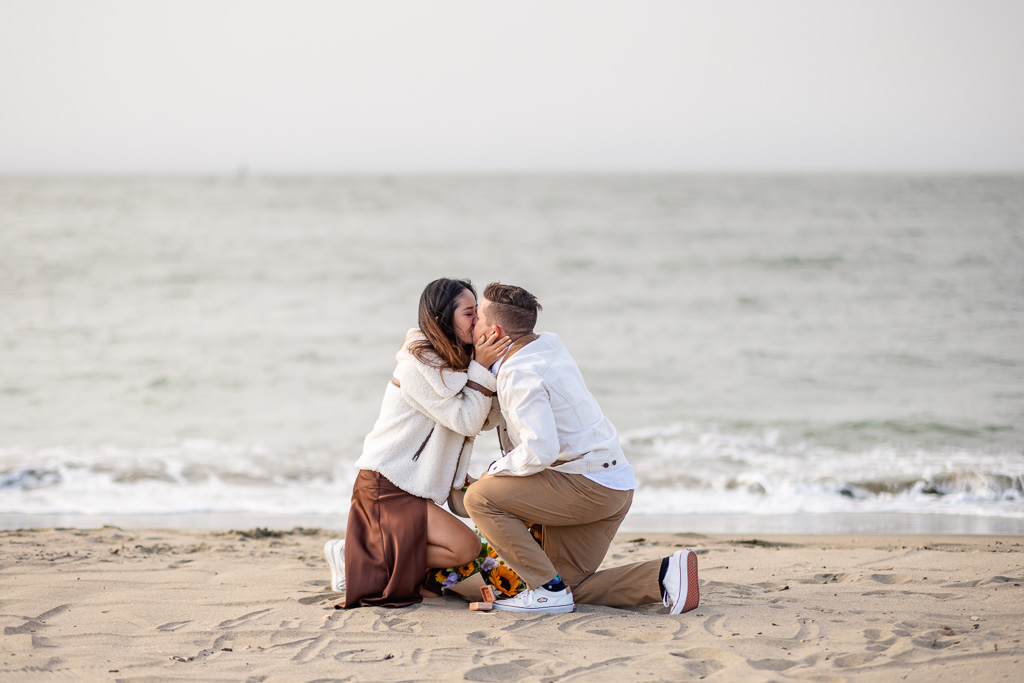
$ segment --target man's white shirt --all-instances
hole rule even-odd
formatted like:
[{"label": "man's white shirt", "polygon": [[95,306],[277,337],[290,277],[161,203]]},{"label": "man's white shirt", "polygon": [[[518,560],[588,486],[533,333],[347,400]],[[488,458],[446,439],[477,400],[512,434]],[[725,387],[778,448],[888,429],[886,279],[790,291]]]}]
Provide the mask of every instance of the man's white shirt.
[{"label": "man's white shirt", "polygon": [[[622,452],[615,429],[586,388],[576,363],[554,333],[543,333],[539,338],[525,346],[514,355],[505,371],[515,373],[497,378],[499,403],[513,447],[487,470],[495,476],[527,476],[555,464],[561,454],[584,457],[558,467],[560,471],[579,473],[598,484],[614,490],[632,490],[637,484],[634,471]],[[505,361],[504,357],[493,364],[489,370],[497,377]]]}]

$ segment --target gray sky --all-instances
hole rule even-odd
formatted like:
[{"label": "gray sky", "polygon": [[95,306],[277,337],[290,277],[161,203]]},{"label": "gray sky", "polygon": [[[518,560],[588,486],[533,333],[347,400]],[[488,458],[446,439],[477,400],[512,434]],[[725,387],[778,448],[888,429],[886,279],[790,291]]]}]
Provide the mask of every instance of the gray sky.
[{"label": "gray sky", "polygon": [[234,0],[0,0],[0,173],[139,172],[285,173],[298,172],[605,171],[1024,170],[1024,3],[1019,0],[768,0],[700,2],[681,0],[579,0],[498,2],[486,0]]}]

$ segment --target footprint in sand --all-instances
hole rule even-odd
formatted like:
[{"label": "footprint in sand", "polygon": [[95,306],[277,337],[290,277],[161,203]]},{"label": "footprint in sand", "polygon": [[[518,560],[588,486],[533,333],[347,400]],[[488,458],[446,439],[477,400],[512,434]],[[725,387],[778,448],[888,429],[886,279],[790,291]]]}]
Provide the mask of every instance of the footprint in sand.
[{"label": "footprint in sand", "polygon": [[701,583],[701,588],[709,595],[713,593],[720,597],[725,595],[733,597],[749,597],[755,592],[749,585],[708,580]]},{"label": "footprint in sand", "polygon": [[369,663],[382,662],[392,660],[396,660],[396,650],[366,649],[360,649],[341,652],[335,655],[333,659],[340,662],[359,663]]},{"label": "footprint in sand", "polygon": [[872,574],[865,579],[876,583],[889,585],[905,583],[911,581],[911,578],[903,575],[886,573],[887,574]]},{"label": "footprint in sand", "polygon": [[508,625],[503,627],[502,631],[513,632],[523,629],[532,630],[537,627],[537,622],[542,622],[547,615],[524,615],[515,619]]},{"label": "footprint in sand", "polygon": [[[687,661],[683,664],[683,668],[692,676],[697,676],[701,678],[715,673],[725,668],[725,665],[713,660],[698,660],[696,661]],[[682,656],[676,653],[670,653],[675,656]]]},{"label": "footprint in sand", "polygon": [[944,649],[957,643],[960,640],[950,635],[954,632],[950,632],[939,630],[923,633],[917,637],[912,638],[910,642],[918,648],[937,650]]},{"label": "footprint in sand", "polygon": [[818,584],[841,583],[847,581],[848,575],[844,573],[819,573],[810,578],[797,580],[803,584]]},{"label": "footprint in sand", "polygon": [[52,643],[51,639],[33,634],[31,637],[31,644],[33,649],[37,649],[56,648],[61,646]]},{"label": "footprint in sand", "polygon": [[[438,648],[424,647],[414,649],[409,657],[410,664],[414,666],[425,666],[437,671],[457,671],[465,664],[467,650],[463,647],[449,648]],[[490,660],[494,658],[494,653],[488,649],[485,657],[479,658]],[[474,663],[481,660],[474,658]]]},{"label": "footprint in sand", "polygon": [[631,625],[631,620],[622,616],[602,616],[595,614],[589,614],[567,621],[558,627],[559,631],[570,636],[594,638],[592,637],[608,638],[618,641],[640,644],[671,641],[687,630],[686,624],[680,620],[665,618],[655,620],[653,624],[647,623],[643,629]]},{"label": "footprint in sand", "polygon": [[1013,583],[1017,584],[1024,583],[1024,578],[1019,577],[999,576],[994,576],[978,582],[976,585],[980,587],[993,584],[1000,584]]},{"label": "footprint in sand", "polygon": [[[619,665],[623,665],[627,668],[637,660],[633,657],[614,657],[609,659],[595,662],[587,666],[580,666],[567,669],[552,677],[550,662],[539,660],[516,660],[508,663],[484,666],[473,669],[466,673],[464,680],[489,681],[518,680],[527,676],[534,680],[578,680],[583,681],[593,678],[593,672],[601,672],[606,680],[616,680],[609,678],[607,672]],[[540,665],[541,672],[536,673],[531,670],[536,665]],[[506,674],[514,678],[495,678]],[[525,671],[526,675],[520,675],[519,670]],[[508,668],[509,664],[517,668]]]},{"label": "footprint in sand", "polygon": [[511,638],[500,632],[494,631],[476,631],[466,635],[466,640],[471,644],[490,648],[499,647],[507,647],[515,645],[515,639]]},{"label": "footprint in sand", "polygon": [[[51,676],[57,671],[67,671],[64,660],[58,657],[54,657],[49,659],[44,663],[33,666],[26,666],[19,669],[9,669],[4,671],[8,673],[21,673],[44,674]],[[24,679],[27,680],[38,680],[43,676],[34,676],[36,677]]]},{"label": "footprint in sand", "polygon": [[684,667],[690,673],[697,676],[706,676],[722,670],[731,665],[737,665],[742,661],[739,655],[715,648],[702,647],[692,649],[682,652],[672,652],[671,655],[686,660]]},{"label": "footprint in sand", "polygon": [[914,632],[927,626],[916,622],[909,622],[905,621],[893,625],[892,634],[900,638],[907,638],[913,635]]},{"label": "footprint in sand", "polygon": [[4,635],[19,635],[30,634],[48,627],[46,620],[57,616],[71,609],[71,604],[64,604],[49,610],[33,618],[26,618],[27,622],[17,627],[5,627],[4,631]]},{"label": "footprint in sand", "polygon": [[[285,650],[300,648],[299,654],[292,656],[292,661],[304,661],[303,653],[311,649],[318,649],[315,647],[325,639],[326,635],[315,637],[279,642],[264,647],[265,650],[274,650],[278,649]],[[290,633],[288,632],[277,632],[280,633]]]},{"label": "footprint in sand", "polygon": [[248,623],[260,616],[268,613],[272,611],[270,608],[258,611],[249,613],[235,619],[226,620],[217,625],[218,628],[233,629]]},{"label": "footprint in sand", "polygon": [[798,666],[798,662],[789,660],[779,659],[764,659],[758,660],[748,659],[746,662],[748,666],[757,670],[778,671],[783,671],[794,666]]},{"label": "footprint in sand", "polygon": [[634,635],[629,635],[628,631],[616,631],[608,629],[595,629],[588,632],[591,634],[614,639],[618,641],[636,644],[644,644],[654,642],[663,642],[673,640],[672,634],[664,633],[654,633],[643,631],[634,631]]},{"label": "footprint in sand", "polygon": [[832,661],[833,665],[838,668],[855,668],[863,666],[875,660],[879,655],[872,653],[851,653],[837,656]]},{"label": "footprint in sand", "polygon": [[[773,593],[787,591],[791,588],[788,584],[776,582],[760,582],[753,585],[761,589],[761,593]],[[781,598],[775,599],[780,600]]]},{"label": "footprint in sand", "polygon": [[531,676],[529,669],[520,662],[507,662],[509,663],[487,665],[471,669],[464,674],[464,681],[489,682],[516,681]]},{"label": "footprint in sand", "polygon": [[890,649],[893,645],[899,642],[899,637],[892,633],[887,631],[884,632],[879,629],[868,629],[862,632],[864,637],[869,644],[864,648],[870,652],[883,652]]},{"label": "footprint in sand", "polygon": [[703,627],[705,631],[714,636],[723,637],[730,636],[731,632],[723,626],[718,623],[724,619],[724,615],[718,614],[719,615],[714,615],[706,619],[703,624]]},{"label": "footprint in sand", "polygon": [[184,621],[180,622],[169,622],[165,624],[158,626],[157,630],[161,632],[173,632],[177,630],[190,623],[190,621]]},{"label": "footprint in sand", "polygon": [[398,633],[411,634],[416,634],[422,632],[422,627],[419,621],[407,619],[402,617],[396,617],[392,618],[381,618],[380,622],[390,630]]},{"label": "footprint in sand", "polygon": [[305,662],[329,655],[329,650],[337,644],[332,635],[325,634],[311,639],[304,639],[280,645],[280,647],[292,647],[302,645],[301,649],[296,654],[292,656],[291,660],[297,662]]},{"label": "footprint in sand", "polygon": [[800,628],[795,636],[793,636],[793,639],[799,642],[819,637],[821,629],[813,619],[806,618],[802,618],[799,620]]},{"label": "footprint in sand", "polygon": [[316,595],[298,599],[297,602],[302,605],[322,605],[335,604],[338,602],[337,595],[333,594],[328,595]]}]

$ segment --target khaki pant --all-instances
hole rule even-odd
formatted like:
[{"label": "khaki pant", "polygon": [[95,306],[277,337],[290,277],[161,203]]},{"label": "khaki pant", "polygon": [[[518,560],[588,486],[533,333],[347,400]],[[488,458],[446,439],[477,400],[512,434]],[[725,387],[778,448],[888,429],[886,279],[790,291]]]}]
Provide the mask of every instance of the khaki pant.
[{"label": "khaki pant", "polygon": [[[464,498],[465,507],[476,526],[505,562],[515,570],[532,590],[559,576],[571,589],[576,603],[610,606],[628,606],[660,602],[662,598],[658,582],[661,559],[597,571],[619,526],[631,506],[633,491],[617,491],[600,485],[583,476],[546,469],[536,474],[522,477],[489,477],[470,486]],[[542,524],[542,541],[539,547],[523,522]]]}]

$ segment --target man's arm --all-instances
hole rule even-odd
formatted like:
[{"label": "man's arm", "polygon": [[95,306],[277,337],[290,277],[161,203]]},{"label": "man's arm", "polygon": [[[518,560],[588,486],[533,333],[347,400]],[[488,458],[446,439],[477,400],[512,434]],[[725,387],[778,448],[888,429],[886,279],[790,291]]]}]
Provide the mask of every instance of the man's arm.
[{"label": "man's arm", "polygon": [[556,425],[548,393],[540,377],[533,372],[521,371],[510,371],[509,375],[502,378],[499,400],[502,404],[508,430],[519,444],[487,469],[487,474],[497,476],[526,476],[544,470],[556,461],[560,450]]}]

